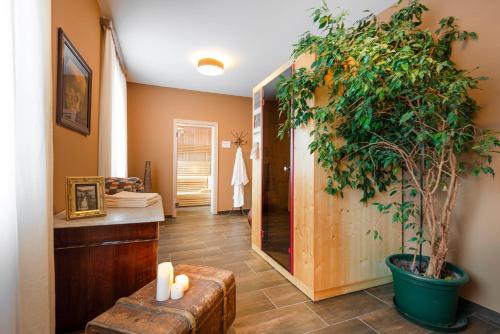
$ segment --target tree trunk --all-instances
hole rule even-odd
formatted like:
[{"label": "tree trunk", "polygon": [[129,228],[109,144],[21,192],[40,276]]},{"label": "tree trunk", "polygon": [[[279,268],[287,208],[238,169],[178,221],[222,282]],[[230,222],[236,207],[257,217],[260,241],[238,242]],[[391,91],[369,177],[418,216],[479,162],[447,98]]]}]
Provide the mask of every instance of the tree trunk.
[{"label": "tree trunk", "polygon": [[447,233],[445,230],[437,248],[432,250],[432,253],[430,257],[428,266],[426,271],[425,276],[437,279],[441,278],[440,277],[441,271],[444,266],[446,260],[446,256],[448,251],[447,242],[448,244],[448,238]]}]

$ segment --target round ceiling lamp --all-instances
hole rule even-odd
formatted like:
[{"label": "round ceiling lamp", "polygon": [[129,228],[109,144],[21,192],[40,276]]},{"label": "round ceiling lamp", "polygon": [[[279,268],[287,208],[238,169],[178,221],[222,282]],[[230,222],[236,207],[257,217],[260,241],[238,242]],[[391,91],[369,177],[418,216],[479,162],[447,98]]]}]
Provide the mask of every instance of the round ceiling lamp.
[{"label": "round ceiling lamp", "polygon": [[215,76],[220,75],[224,73],[224,64],[220,61],[216,59],[212,58],[203,58],[198,61],[198,71],[203,74],[206,75],[211,76]]}]

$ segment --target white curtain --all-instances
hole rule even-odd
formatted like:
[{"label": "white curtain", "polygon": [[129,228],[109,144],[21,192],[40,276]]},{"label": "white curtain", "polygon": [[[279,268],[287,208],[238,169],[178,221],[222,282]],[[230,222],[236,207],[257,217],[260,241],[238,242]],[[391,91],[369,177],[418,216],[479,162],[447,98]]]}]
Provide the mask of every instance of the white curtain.
[{"label": "white curtain", "polygon": [[2,104],[0,126],[0,137],[2,157],[0,168],[2,183],[0,190],[1,223],[0,240],[0,332],[5,333],[54,333],[54,305],[52,221],[52,149],[51,24],[51,0],[8,0],[0,2],[0,88]]},{"label": "white curtain", "polygon": [[111,30],[110,28],[106,28],[104,39],[104,50],[101,65],[100,113],[99,122],[99,175],[104,176],[123,177],[127,177],[127,107],[126,78],[120,66],[115,47]]}]

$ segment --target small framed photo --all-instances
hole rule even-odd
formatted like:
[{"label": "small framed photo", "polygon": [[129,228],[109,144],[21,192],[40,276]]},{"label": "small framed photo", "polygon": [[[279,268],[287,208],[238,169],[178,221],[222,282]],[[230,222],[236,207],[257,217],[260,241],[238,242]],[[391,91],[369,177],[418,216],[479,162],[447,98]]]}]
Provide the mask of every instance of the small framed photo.
[{"label": "small framed photo", "polygon": [[70,41],[61,28],[58,29],[57,90],[57,96],[56,119],[57,124],[85,135],[90,135],[91,111],[91,101],[92,71],[75,47]]},{"label": "small framed photo", "polygon": [[67,220],[82,218],[102,216],[106,215],[106,209],[104,197],[104,186],[105,182],[103,177],[66,177],[66,216]]}]

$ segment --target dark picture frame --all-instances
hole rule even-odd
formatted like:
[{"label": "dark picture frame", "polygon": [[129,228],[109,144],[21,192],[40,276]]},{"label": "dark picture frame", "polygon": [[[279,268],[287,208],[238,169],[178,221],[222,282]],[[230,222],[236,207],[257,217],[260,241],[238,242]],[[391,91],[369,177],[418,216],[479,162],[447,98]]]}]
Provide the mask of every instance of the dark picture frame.
[{"label": "dark picture frame", "polygon": [[91,128],[91,100],[92,78],[92,70],[65,34],[62,28],[58,28],[58,48],[57,71],[57,93],[56,122],[57,124],[85,135],[89,135]]}]

